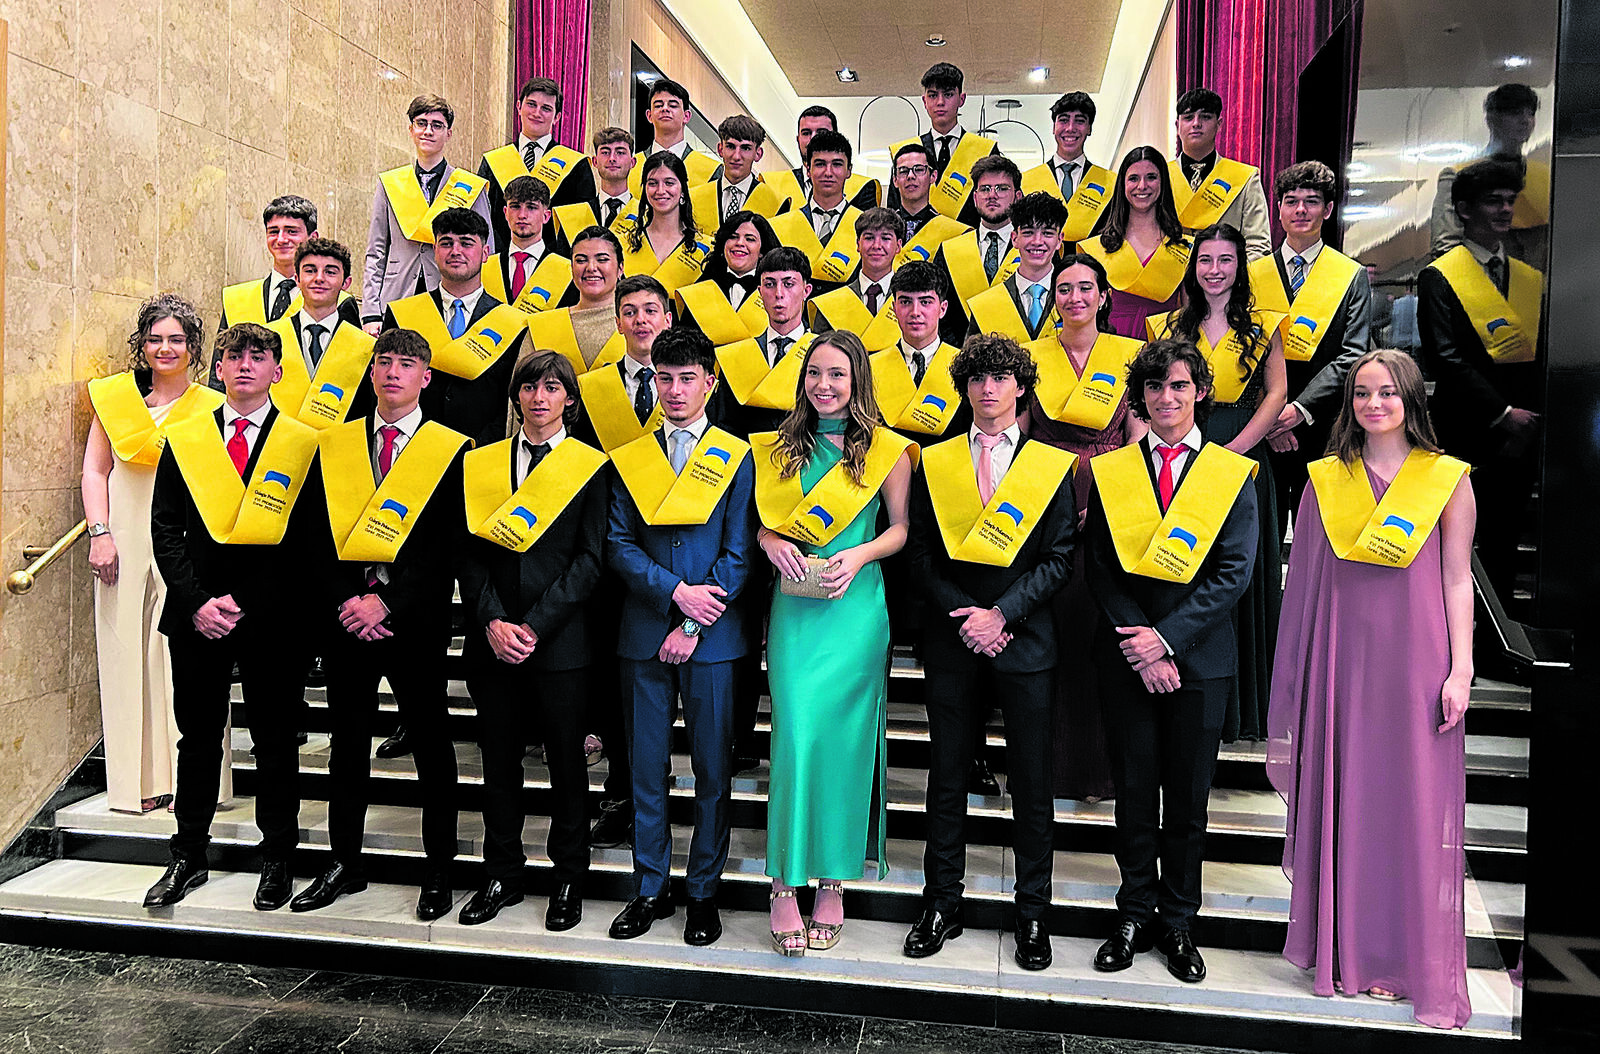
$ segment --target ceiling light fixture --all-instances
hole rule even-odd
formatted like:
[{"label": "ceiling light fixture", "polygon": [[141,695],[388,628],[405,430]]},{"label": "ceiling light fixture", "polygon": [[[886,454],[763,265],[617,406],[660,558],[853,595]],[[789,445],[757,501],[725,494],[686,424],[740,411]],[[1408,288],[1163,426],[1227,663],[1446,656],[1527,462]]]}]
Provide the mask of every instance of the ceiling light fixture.
[{"label": "ceiling light fixture", "polygon": [[1502,62],[1503,68],[1508,69],[1514,69],[1523,68],[1531,65],[1531,60],[1529,57],[1520,55],[1512,55],[1504,58]]},{"label": "ceiling light fixture", "polygon": [[1037,83],[1044,83],[1049,77],[1051,68],[1043,66],[1033,67],[1027,78],[1032,82]]},{"label": "ceiling light fixture", "polygon": [[859,75],[855,70],[847,66],[839,68],[836,72],[836,76],[839,81],[843,83],[856,83],[859,79]]},{"label": "ceiling light fixture", "polygon": [[934,34],[926,38],[924,42],[926,46],[936,48],[943,47],[948,44],[947,38],[939,34]]}]

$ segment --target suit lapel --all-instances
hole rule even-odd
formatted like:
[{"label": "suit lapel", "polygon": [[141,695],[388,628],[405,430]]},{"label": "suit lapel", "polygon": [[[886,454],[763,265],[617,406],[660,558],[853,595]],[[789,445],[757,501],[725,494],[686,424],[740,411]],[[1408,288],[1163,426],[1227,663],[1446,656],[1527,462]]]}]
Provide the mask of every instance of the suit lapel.
[{"label": "suit lapel", "polygon": [[479,296],[472,314],[468,321],[469,327],[475,324],[496,307],[500,305],[500,301],[485,291]]},{"label": "suit lapel", "polygon": [[[270,315],[272,303],[272,291],[273,279],[269,277],[261,280],[261,295],[263,310],[263,317],[270,320]],[[277,272],[273,272],[275,276]]]}]

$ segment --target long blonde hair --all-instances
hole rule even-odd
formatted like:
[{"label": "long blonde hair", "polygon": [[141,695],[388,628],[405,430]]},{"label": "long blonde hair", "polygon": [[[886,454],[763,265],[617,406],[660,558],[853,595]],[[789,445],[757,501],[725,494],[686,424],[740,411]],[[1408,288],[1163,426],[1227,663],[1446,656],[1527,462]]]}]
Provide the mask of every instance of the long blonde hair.
[{"label": "long blonde hair", "polygon": [[1428,413],[1425,385],[1420,368],[1408,353],[1395,349],[1381,348],[1368,351],[1355,362],[1346,377],[1343,389],[1343,401],[1331,433],[1326,453],[1336,454],[1346,466],[1352,465],[1363,453],[1366,435],[1356,418],[1353,405],[1357,372],[1365,365],[1375,363],[1387,368],[1402,401],[1404,416],[1403,425],[1408,442],[1414,447],[1433,453],[1442,453]]},{"label": "long blonde hair", "polygon": [[806,368],[819,347],[832,347],[844,353],[850,363],[851,389],[845,421],[843,460],[846,473],[857,486],[863,485],[863,472],[875,429],[883,423],[875,395],[869,356],[860,338],[850,331],[835,330],[815,339],[807,350],[797,383],[795,404],[778,428],[779,440],[772,456],[774,464],[780,468],[780,478],[791,478],[808,462],[815,447],[819,416],[805,393]]}]

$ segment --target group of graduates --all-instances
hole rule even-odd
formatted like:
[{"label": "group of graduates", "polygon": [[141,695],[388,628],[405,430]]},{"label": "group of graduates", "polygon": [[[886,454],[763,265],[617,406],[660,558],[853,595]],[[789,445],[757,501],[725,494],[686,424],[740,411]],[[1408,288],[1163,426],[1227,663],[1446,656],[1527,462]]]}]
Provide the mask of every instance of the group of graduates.
[{"label": "group of graduates", "polygon": [[[125,466],[152,468],[148,542],[161,580],[178,739],[171,863],[144,903],[166,907],[205,881],[233,679],[241,682],[255,755],[262,864],[256,907],[314,911],[367,886],[361,856],[380,679],[392,690],[404,729],[381,750],[413,755],[422,790],[422,920],[449,913],[457,843],[456,758],[446,724],[452,593],[458,585],[484,772],[484,879],[458,918],[477,925],[524,898],[523,756],[530,739],[542,740],[551,781],[549,930],[578,925],[592,845],[633,844],[637,889],[609,931],[626,940],[674,913],[668,807],[674,714],[681,703],[695,778],[684,940],[703,946],[721,935],[715,890],[728,856],[730,778],[755,760],[763,649],[773,670],[772,799],[791,821],[830,772],[790,758],[793,738],[828,734],[783,723],[830,684],[796,667],[862,645],[808,622],[815,639],[778,641],[778,604],[798,595],[824,613],[881,563],[884,636],[857,664],[886,674],[890,641],[915,647],[925,666],[930,739],[925,910],[904,941],[907,956],[929,956],[961,933],[967,787],[992,707],[1003,710],[1016,868],[1016,961],[1028,970],[1048,967],[1056,713],[1081,715],[1083,764],[1109,767],[1092,796],[1116,796],[1119,924],[1094,966],[1117,971],[1154,943],[1182,981],[1206,976],[1188,925],[1199,907],[1208,793],[1222,737],[1264,735],[1287,514],[1350,402],[1351,369],[1367,351],[1370,292],[1364,268],[1322,242],[1337,186],[1325,164],[1297,163],[1271,182],[1285,241],[1273,248],[1262,174],[1214,151],[1223,100],[1202,88],[1178,100],[1176,159],[1140,146],[1114,172],[1086,160],[1096,108],[1076,91],[1051,107],[1056,155],[1025,173],[961,120],[962,71],[941,62],[921,82],[932,131],[894,146],[891,188],[852,172],[853,147],[820,106],[798,118],[799,169],[757,175],[766,131],[742,114],[719,124],[716,159],[688,145],[689,93],[666,78],[649,86],[649,149],[618,127],[596,131],[590,156],[553,142],[564,101],[555,82],[534,77],[519,92],[517,141],[487,153],[475,175],[444,159],[455,114],[439,96],[418,96],[407,112],[417,160],[380,176],[358,299],[351,253],[318,233],[315,207],[301,197],[278,197],[263,210],[272,272],[228,288],[207,391],[181,381],[204,341],[194,309],[172,295],[148,301],[130,343],[138,369],[90,383],[97,418],[84,473],[94,572],[109,587],[119,574],[103,482]],[[1423,363],[1436,382],[1443,447],[1516,476],[1535,423],[1522,377],[1537,330],[1539,273],[1500,250],[1523,179],[1516,163],[1491,160],[1461,169],[1452,186],[1463,242],[1423,273]],[[330,868],[296,895],[288,868],[299,830],[298,749],[307,669],[324,666],[331,726]],[[773,865],[773,942],[784,955],[833,946],[844,922],[839,874]],[[596,733],[609,760],[603,814],[590,832],[585,739]],[[869,794],[843,849],[885,867]],[[882,792],[881,743],[867,743],[865,786]],[[800,921],[794,890],[822,878],[811,918]],[[829,547],[862,516],[868,547]]]}]

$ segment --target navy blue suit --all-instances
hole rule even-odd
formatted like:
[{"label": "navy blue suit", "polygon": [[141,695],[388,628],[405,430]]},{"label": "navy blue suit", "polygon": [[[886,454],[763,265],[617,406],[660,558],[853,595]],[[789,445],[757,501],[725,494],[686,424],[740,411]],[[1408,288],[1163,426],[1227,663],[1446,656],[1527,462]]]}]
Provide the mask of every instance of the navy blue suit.
[{"label": "navy blue suit", "polygon": [[[704,525],[651,526],[645,522],[625,485],[617,485],[610,501],[608,563],[627,587],[618,639],[625,718],[629,724],[635,819],[634,858],[639,896],[658,896],[665,892],[671,861],[671,837],[667,813],[673,712],[678,696],[682,698],[696,788],[695,823],[686,874],[689,897],[713,897],[728,855],[729,833],[726,808],[731,776],[730,748],[733,729],[733,665],[749,648],[740,596],[748,581],[757,528],[753,499],[753,464],[747,455]],[[686,618],[671,597],[678,583],[716,585],[726,591],[724,615],[702,631],[690,661],[674,666],[656,657],[668,634]],[[660,430],[654,436],[665,446]]]}]

